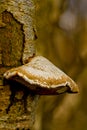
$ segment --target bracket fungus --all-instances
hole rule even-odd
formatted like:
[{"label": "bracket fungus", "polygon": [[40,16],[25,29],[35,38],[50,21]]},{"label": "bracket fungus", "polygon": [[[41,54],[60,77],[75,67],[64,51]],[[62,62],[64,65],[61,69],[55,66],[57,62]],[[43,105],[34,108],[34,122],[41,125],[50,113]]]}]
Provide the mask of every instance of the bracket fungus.
[{"label": "bracket fungus", "polygon": [[78,87],[76,83],[68,76],[58,68],[54,65],[47,59],[42,56],[36,56],[32,58],[29,62],[29,63],[26,64],[16,68],[13,68],[4,73],[4,78],[8,80],[15,81],[20,83],[26,87],[31,91],[36,94],[43,95],[56,95],[66,92],[70,93],[74,93],[78,92]]}]

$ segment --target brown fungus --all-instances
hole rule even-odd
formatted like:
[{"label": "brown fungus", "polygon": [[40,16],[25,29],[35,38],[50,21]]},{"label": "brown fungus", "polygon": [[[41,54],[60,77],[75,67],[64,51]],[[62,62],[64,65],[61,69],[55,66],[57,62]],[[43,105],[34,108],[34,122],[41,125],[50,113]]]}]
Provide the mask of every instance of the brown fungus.
[{"label": "brown fungus", "polygon": [[58,68],[54,65],[47,59],[41,56],[35,56],[35,57],[31,59],[29,63],[26,64],[16,68],[11,69],[4,73],[4,78],[8,80],[12,80],[16,81],[20,83],[36,94],[45,95],[57,95],[65,92],[74,93],[78,92],[78,87],[76,83],[68,76]]}]

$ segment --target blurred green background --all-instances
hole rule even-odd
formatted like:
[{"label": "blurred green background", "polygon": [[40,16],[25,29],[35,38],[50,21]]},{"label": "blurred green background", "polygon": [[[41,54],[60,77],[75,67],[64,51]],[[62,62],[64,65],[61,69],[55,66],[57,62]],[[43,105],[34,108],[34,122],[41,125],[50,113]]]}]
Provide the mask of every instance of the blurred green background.
[{"label": "blurred green background", "polygon": [[87,106],[86,102],[87,94],[87,0],[65,0],[36,0],[38,1],[36,5],[36,14],[37,34],[38,38],[36,42],[37,53],[38,55],[42,55],[49,59],[51,62],[61,69],[67,74],[74,80],[76,81],[79,86],[80,92],[77,94],[67,94],[56,96],[41,96],[39,100],[38,106],[36,114],[36,120],[34,126],[34,130],[87,130]]}]

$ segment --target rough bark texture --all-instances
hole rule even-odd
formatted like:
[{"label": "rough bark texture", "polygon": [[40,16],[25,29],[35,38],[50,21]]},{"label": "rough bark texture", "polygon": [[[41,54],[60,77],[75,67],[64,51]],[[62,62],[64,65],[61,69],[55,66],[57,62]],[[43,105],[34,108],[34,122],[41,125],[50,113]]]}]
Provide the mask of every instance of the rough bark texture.
[{"label": "rough bark texture", "polygon": [[20,84],[14,83],[10,83],[4,82],[3,75],[4,72],[9,69],[13,67],[19,66],[26,63],[29,60],[27,59],[34,56],[32,55],[35,55],[34,41],[36,36],[35,31],[34,16],[35,6],[33,0],[0,0],[0,130],[19,130],[21,129],[26,130],[24,129],[30,130],[32,126],[34,121],[34,117],[35,105],[37,101],[38,97],[39,96],[32,95],[29,91],[24,88]]}]

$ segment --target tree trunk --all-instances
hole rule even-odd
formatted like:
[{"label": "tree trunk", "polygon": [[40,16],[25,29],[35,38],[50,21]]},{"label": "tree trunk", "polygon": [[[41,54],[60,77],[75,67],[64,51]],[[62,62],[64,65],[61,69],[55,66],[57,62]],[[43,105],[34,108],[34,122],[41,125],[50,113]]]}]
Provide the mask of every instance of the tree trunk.
[{"label": "tree trunk", "polygon": [[0,130],[19,130],[21,129],[26,130],[24,129],[30,130],[32,127],[34,121],[34,117],[35,105],[37,101],[37,96],[33,95],[26,90],[26,89],[15,83],[10,84],[10,83],[4,81],[3,76],[4,72],[5,72],[9,69],[14,67],[19,66],[26,63],[31,56],[32,58],[35,54],[35,50],[34,43],[36,37],[34,20],[35,18],[34,14],[35,12],[35,4],[33,1],[35,0],[0,0]]}]

